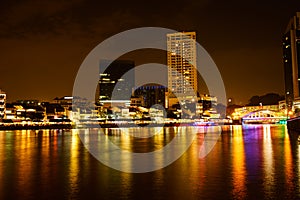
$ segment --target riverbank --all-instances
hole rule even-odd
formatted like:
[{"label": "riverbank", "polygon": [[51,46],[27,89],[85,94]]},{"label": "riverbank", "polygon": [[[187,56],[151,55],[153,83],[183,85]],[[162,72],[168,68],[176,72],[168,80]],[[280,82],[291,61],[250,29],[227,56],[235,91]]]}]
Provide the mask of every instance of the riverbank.
[{"label": "riverbank", "polygon": [[71,124],[70,123],[64,124],[16,124],[14,123],[10,124],[6,124],[2,123],[1,125],[0,123],[0,130],[31,130],[48,129],[69,129],[76,128]]},{"label": "riverbank", "polygon": [[221,121],[213,121],[205,122],[189,119],[184,119],[180,120],[170,120],[162,122],[152,121],[137,120],[133,121],[116,121],[94,122],[83,122],[75,124],[76,123],[45,123],[41,122],[21,123],[0,123],[0,130],[29,130],[50,129],[67,129],[80,128],[78,129],[85,128],[121,128],[144,127],[167,127],[190,126],[204,126],[227,125],[232,125],[232,123]]}]

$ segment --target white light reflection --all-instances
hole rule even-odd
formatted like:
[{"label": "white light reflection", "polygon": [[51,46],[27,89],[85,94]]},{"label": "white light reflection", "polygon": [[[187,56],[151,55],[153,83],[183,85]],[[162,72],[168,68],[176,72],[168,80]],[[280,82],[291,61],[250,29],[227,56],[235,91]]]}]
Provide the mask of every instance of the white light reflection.
[{"label": "white light reflection", "polygon": [[215,145],[220,135],[222,130],[221,126],[210,126],[212,127],[207,127],[206,133],[204,138],[205,138],[203,143],[201,147],[200,146],[199,154],[199,158],[203,158],[209,154]]},{"label": "white light reflection", "polygon": [[274,185],[274,165],[273,154],[272,143],[271,130],[270,125],[263,125],[263,161],[264,177],[264,186],[266,189],[266,191],[273,191]]},{"label": "white light reflection", "polygon": [[80,158],[79,151],[79,147],[80,139],[76,133],[75,131],[71,136],[71,140],[70,157],[70,162],[69,175],[70,191],[71,189],[70,195],[75,195],[77,191],[75,190],[78,188],[79,170],[79,156]]}]

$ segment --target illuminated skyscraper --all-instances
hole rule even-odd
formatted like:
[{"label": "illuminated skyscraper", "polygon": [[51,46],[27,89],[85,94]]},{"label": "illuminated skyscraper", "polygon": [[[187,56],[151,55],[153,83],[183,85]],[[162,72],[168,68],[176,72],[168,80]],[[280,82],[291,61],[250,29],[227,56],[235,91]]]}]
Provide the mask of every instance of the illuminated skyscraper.
[{"label": "illuminated skyscraper", "polygon": [[297,12],[295,16],[290,19],[287,29],[283,37],[283,57],[285,77],[285,93],[287,106],[288,110],[292,110],[295,100],[299,100],[300,86],[299,88],[300,78],[300,12]]},{"label": "illuminated skyscraper", "polygon": [[178,33],[167,34],[167,49],[168,51],[167,56],[168,68],[169,66],[168,75],[168,88],[170,93],[173,93],[179,96],[185,97],[192,96],[197,93],[198,89],[197,73],[196,64],[196,32],[180,32]]}]

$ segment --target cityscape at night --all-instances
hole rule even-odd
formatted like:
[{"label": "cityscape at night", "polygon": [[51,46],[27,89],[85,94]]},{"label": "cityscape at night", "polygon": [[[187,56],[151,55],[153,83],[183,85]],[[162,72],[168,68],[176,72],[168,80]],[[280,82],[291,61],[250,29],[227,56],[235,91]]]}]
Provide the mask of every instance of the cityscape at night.
[{"label": "cityscape at night", "polygon": [[52,0],[38,1],[32,0],[16,1],[1,2],[0,41],[2,48],[0,59],[0,199],[212,199],[300,199],[300,3],[296,1],[284,2],[276,0],[239,2],[235,0],[228,2],[202,0],[151,2],[125,1],[105,2],[88,0],[62,1]]}]

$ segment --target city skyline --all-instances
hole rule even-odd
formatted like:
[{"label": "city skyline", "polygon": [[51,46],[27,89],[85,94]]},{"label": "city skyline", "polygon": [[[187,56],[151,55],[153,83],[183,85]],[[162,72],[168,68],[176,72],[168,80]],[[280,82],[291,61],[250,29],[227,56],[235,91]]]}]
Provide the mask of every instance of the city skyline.
[{"label": "city skyline", "polygon": [[[109,37],[121,31],[144,26],[155,26],[172,28],[179,31],[186,30],[194,30],[197,34],[197,40],[210,54],[218,66],[224,81],[228,97],[233,97],[237,103],[246,104],[252,95],[261,95],[271,92],[284,94],[284,82],[282,52],[282,38],[289,20],[300,8],[299,3],[291,2],[283,4],[278,1],[271,1],[247,3],[247,7],[236,1],[224,4],[209,2],[191,2],[180,8],[174,4],[161,3],[159,8],[153,4],[146,6],[137,3],[129,6],[121,2],[115,6],[109,3],[103,4],[78,1],[72,3],[60,3],[47,1],[37,4],[32,1],[25,1],[21,3],[12,1],[4,3],[1,14],[2,18],[0,38],[3,49],[0,58],[0,66],[2,77],[0,81],[0,88],[6,92],[8,101],[13,101],[19,99],[36,99],[48,101],[58,96],[71,95],[73,83],[78,69],[85,56],[99,43]],[[155,51],[152,55],[141,58],[140,53],[124,55],[134,59],[137,65],[150,61],[166,63],[166,52]],[[105,6],[102,13],[97,11]],[[272,2],[272,9],[268,8]]]}]

